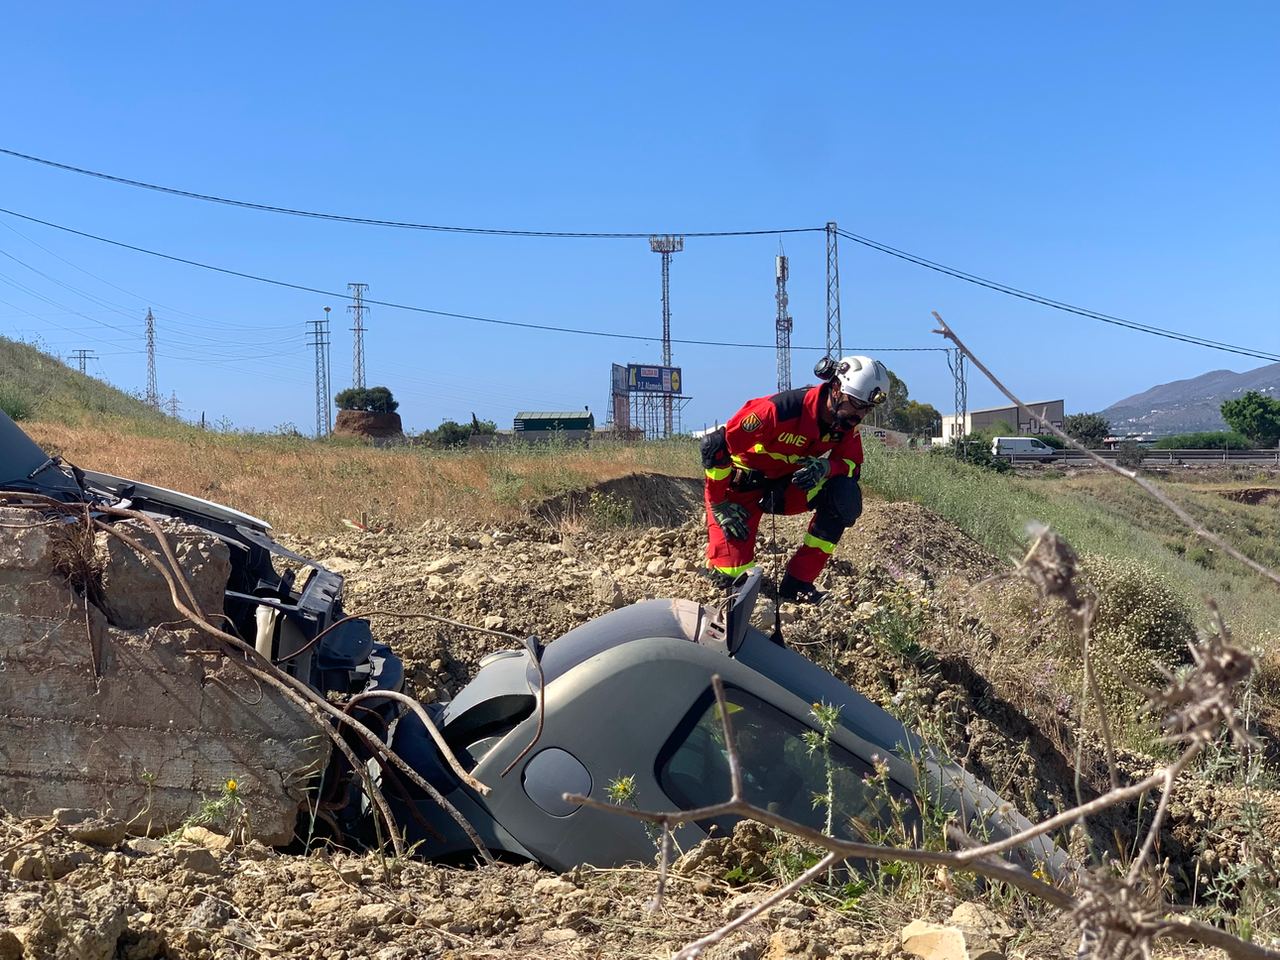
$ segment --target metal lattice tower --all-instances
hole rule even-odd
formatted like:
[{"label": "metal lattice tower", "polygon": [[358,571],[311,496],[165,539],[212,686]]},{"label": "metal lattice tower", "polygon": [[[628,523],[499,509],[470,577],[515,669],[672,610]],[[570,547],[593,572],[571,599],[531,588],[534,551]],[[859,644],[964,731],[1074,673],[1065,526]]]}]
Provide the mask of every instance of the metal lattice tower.
[{"label": "metal lattice tower", "polygon": [[364,335],[364,317],[368,308],[364,303],[363,298],[369,284],[354,282],[348,284],[353,302],[346,308],[353,314],[354,326],[350,329],[354,332],[353,345],[353,387],[360,389],[365,388]]},{"label": "metal lattice tower", "polygon": [[777,388],[779,392],[791,389],[791,334],[794,323],[788,312],[788,296],[786,286],[789,272],[788,259],[785,255],[777,255],[776,260],[776,281],[777,285],[776,298],[777,306],[776,329],[777,363]]},{"label": "metal lattice tower", "polygon": [[[672,254],[683,250],[684,237],[680,236],[658,235],[649,237],[652,252],[660,253],[662,258],[662,274],[663,366],[671,367],[672,362],[670,322],[671,318],[669,292],[669,268]],[[672,396],[668,394],[663,396],[663,437],[672,437],[674,426],[674,405]]]},{"label": "metal lattice tower", "polygon": [[171,395],[164,405],[170,417],[177,419],[179,415],[181,407],[175,391],[171,391]]},{"label": "metal lattice tower", "polygon": [[947,351],[948,366],[953,375],[955,411],[955,422],[953,423],[951,440],[957,457],[963,458],[964,452],[961,439],[965,434],[967,422],[967,386],[964,362],[964,354],[959,350]]},{"label": "metal lattice tower", "polygon": [[79,372],[83,375],[87,374],[86,367],[87,360],[96,360],[97,358],[93,351],[84,349],[78,349],[73,351],[71,356],[77,363]]},{"label": "metal lattice tower", "polygon": [[144,400],[148,405],[157,410],[161,409],[161,403],[158,391],[155,356],[155,319],[150,307],[145,319],[147,362],[147,382]]},{"label": "metal lattice tower", "polygon": [[329,354],[330,336],[328,314],[330,308],[325,307],[325,319],[307,321],[308,331],[311,338],[307,345],[315,348],[315,393],[316,437],[321,438],[328,436],[332,429],[331,418],[329,371]]},{"label": "metal lattice tower", "polygon": [[826,296],[827,310],[826,347],[828,356],[838,361],[843,355],[841,324],[838,257],[837,224],[833,221],[826,223],[827,278]]}]

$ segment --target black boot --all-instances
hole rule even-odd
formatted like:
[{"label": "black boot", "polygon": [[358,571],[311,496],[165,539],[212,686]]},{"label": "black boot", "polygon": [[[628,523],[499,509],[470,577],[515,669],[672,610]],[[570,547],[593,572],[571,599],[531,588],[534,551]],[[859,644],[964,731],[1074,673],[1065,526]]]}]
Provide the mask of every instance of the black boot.
[{"label": "black boot", "polygon": [[779,600],[802,604],[811,604],[815,605],[821,602],[826,595],[825,591],[819,591],[813,584],[802,581],[788,573],[784,577],[779,590]]}]

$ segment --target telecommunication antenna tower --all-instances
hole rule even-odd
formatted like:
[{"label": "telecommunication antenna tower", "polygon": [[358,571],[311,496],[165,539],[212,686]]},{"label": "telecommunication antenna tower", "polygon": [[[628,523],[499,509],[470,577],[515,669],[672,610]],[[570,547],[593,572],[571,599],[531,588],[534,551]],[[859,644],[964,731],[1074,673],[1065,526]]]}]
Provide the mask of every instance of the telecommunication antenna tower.
[{"label": "telecommunication antenna tower", "polygon": [[86,361],[98,359],[92,350],[80,349],[72,351],[72,357],[77,363],[79,372],[86,375]]},{"label": "telecommunication antenna tower", "polygon": [[330,308],[325,306],[325,319],[307,321],[308,332],[311,337],[308,345],[315,348],[315,393],[316,437],[321,438],[328,436],[332,429],[329,393],[329,356],[330,336],[328,314]]},{"label": "telecommunication antenna tower", "polygon": [[368,307],[364,304],[363,297],[368,288],[366,283],[353,282],[348,284],[353,302],[347,307],[354,317],[354,326],[350,329],[354,332],[353,349],[353,387],[360,389],[365,388],[364,335],[364,318]]},{"label": "telecommunication antenna tower", "polygon": [[789,272],[788,259],[785,255],[777,255],[776,260],[777,306],[776,329],[777,363],[777,388],[779,392],[791,389],[791,334],[794,323],[788,312],[788,296],[786,286]]},{"label": "telecommunication antenna tower", "polygon": [[145,320],[147,360],[147,382],[145,396],[145,402],[154,409],[159,410],[161,406],[157,383],[155,355],[155,319],[149,307]]},{"label": "telecommunication antenna tower", "polygon": [[[684,240],[683,236],[656,235],[649,238],[651,251],[662,255],[662,286],[663,352],[662,365],[668,367],[672,366],[671,337],[670,323],[671,319],[669,293],[669,272],[672,253],[682,252]],[[673,397],[667,393],[663,398],[663,409],[664,437],[670,437],[673,432]]]},{"label": "telecommunication antenna tower", "polygon": [[837,228],[836,221],[826,223],[827,279],[826,295],[827,311],[826,354],[837,361],[843,356],[840,309]]}]

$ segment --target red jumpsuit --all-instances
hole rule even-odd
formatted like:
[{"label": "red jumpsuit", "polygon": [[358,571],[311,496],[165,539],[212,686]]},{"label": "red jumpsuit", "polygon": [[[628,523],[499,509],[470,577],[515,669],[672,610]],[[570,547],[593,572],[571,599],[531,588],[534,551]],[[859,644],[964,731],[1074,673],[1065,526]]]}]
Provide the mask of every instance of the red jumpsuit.
[{"label": "red jumpsuit", "polygon": [[[817,415],[824,385],[820,385],[749,400],[728,422],[722,433],[712,434],[703,444],[708,535],[707,565],[724,574],[734,577],[753,566],[757,529],[763,513],[797,514],[814,510],[804,542],[788,565],[787,573],[810,585],[820,574],[844,530],[855,522],[861,511],[861,495],[857,481],[864,454],[857,427],[844,433],[824,432]],[[746,540],[727,539],[711,511],[712,505],[728,500],[746,506],[749,535]],[[815,488],[806,492],[789,480],[805,459],[824,455],[830,460],[830,474]]]}]

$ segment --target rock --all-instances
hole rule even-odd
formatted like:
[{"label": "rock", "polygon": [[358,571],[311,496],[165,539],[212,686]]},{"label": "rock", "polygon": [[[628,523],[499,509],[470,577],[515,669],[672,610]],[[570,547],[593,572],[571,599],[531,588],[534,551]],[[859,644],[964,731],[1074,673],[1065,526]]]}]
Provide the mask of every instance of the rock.
[{"label": "rock", "polygon": [[136,853],[144,855],[155,855],[166,851],[168,847],[164,842],[151,838],[141,837],[130,840],[126,845],[128,849]]},{"label": "rock", "polygon": [[213,831],[201,826],[187,826],[183,831],[181,840],[200,846],[213,851],[224,852],[233,848],[234,844],[231,838]]},{"label": "rock", "polygon": [[122,821],[91,816],[81,819],[76,819],[71,815],[84,812],[59,809],[54,811],[55,819],[66,825],[66,834],[72,839],[82,843],[99,846],[114,847],[123,842],[127,835],[127,827]]},{"label": "rock", "polygon": [[177,864],[194,872],[212,876],[221,874],[221,867],[217,860],[209,850],[203,847],[179,847],[174,849],[174,857]]},{"label": "rock", "polygon": [[625,599],[622,590],[614,579],[601,571],[597,571],[592,575],[591,582],[592,598],[597,603],[613,609],[618,609],[625,605]]},{"label": "rock", "polygon": [[489,615],[484,618],[482,624],[485,629],[494,630],[504,630],[507,623],[506,618],[499,615]]},{"label": "rock", "polygon": [[430,575],[446,574],[457,569],[459,565],[457,561],[452,557],[444,557],[426,564],[423,568],[423,573]]},{"label": "rock", "polygon": [[384,925],[394,920],[401,911],[399,907],[393,904],[381,903],[367,903],[358,908],[353,919],[353,926],[360,928],[376,928]]},{"label": "rock", "polygon": [[572,882],[556,877],[546,877],[539,880],[534,884],[533,891],[534,895],[552,896],[563,895],[576,892],[577,888]]},{"label": "rock", "polygon": [[818,960],[830,956],[830,949],[823,943],[811,940],[798,931],[789,929],[777,931],[770,936],[766,949],[761,960]]},{"label": "rock", "polygon": [[659,557],[649,562],[645,568],[645,573],[650,576],[661,577],[668,577],[672,571],[669,562],[666,558]]},{"label": "rock", "polygon": [[990,938],[978,932],[962,930],[958,927],[933,923],[916,919],[901,931],[900,940],[903,951],[910,956],[928,960],[1003,960],[1003,954]]},{"label": "rock", "polygon": [[23,944],[13,932],[9,930],[0,929],[0,960],[22,960]]},{"label": "rock", "polygon": [[997,940],[1003,942],[1013,938],[1015,931],[1005,920],[985,905],[974,902],[963,902],[955,907],[950,918],[951,924],[964,930],[987,934]]},{"label": "rock", "polygon": [[677,557],[671,561],[671,566],[674,571],[679,572],[686,572],[694,569],[695,565],[687,559],[682,557]]},{"label": "rock", "polygon": [[547,930],[543,933],[542,938],[544,942],[553,944],[562,943],[577,939],[580,935],[577,931],[571,928],[555,928]]},{"label": "rock", "polygon": [[81,896],[68,888],[61,888],[57,898],[50,898],[24,927],[13,930],[14,936],[22,942],[26,957],[75,960],[113,960],[117,955],[117,944],[127,925],[127,913],[130,901],[128,890],[123,884],[112,881]]}]

